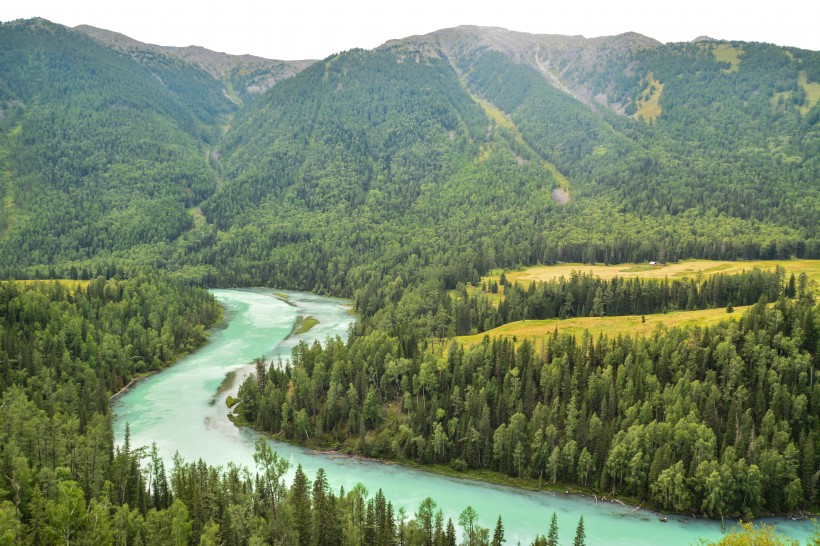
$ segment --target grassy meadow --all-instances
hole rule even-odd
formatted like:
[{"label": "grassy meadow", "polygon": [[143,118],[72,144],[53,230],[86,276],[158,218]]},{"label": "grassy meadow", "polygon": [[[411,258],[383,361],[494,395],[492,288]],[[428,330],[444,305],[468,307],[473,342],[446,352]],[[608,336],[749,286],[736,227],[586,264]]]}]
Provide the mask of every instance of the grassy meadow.
[{"label": "grassy meadow", "polygon": [[457,337],[457,341],[466,347],[481,343],[485,335],[491,338],[500,337],[515,337],[520,341],[527,339],[536,342],[553,333],[557,327],[559,332],[580,335],[586,330],[596,338],[601,334],[608,336],[627,335],[650,335],[661,323],[668,328],[678,327],[711,325],[730,318],[739,318],[750,306],[734,307],[733,313],[727,313],[725,308],[693,311],[681,311],[644,315],[645,322],[640,315],[571,318],[567,319],[526,320],[509,323],[483,333]]},{"label": "grassy meadow", "polygon": [[[736,261],[689,260],[680,262],[654,266],[646,263],[610,265],[598,264],[566,263],[547,266],[534,266],[518,271],[503,271],[508,282],[527,285],[532,282],[548,282],[562,277],[569,278],[573,272],[594,275],[604,279],[636,277],[658,279],[668,278],[705,277],[721,273],[734,274],[753,269],[771,270],[780,265],[785,269],[787,275],[806,273],[810,280],[820,284],[820,260]],[[733,313],[727,313],[724,308],[704,310],[684,311],[645,315],[645,322],[640,315],[600,317],[586,317],[565,319],[527,320],[509,323],[483,333],[457,337],[458,343],[469,346],[480,343],[484,336],[496,337],[501,336],[535,340],[553,332],[557,328],[564,333],[579,334],[588,329],[592,335],[651,334],[660,323],[669,328],[713,324],[732,317],[738,318],[748,307],[735,307]],[[499,286],[498,294],[483,293],[496,307],[504,298],[504,286]],[[492,282],[499,282],[502,270],[496,270],[481,280],[489,287]],[[469,295],[482,294],[481,287],[468,286]]]},{"label": "grassy meadow", "polygon": [[735,72],[738,70],[740,63],[740,56],[745,52],[742,50],[725,43],[717,46],[711,50],[716,60],[729,63],[730,67],[727,69],[723,69],[723,73],[730,73]]},{"label": "grassy meadow", "polygon": [[59,279],[45,279],[43,280],[14,280],[10,282],[27,285],[38,283],[58,283],[68,288],[73,291],[77,289],[85,289],[91,281],[89,280]]},{"label": "grassy meadow", "polygon": [[636,117],[648,123],[661,115],[662,109],[659,101],[663,91],[663,84],[654,78],[651,72],[648,76],[648,83],[637,103]]},{"label": "grassy meadow", "polygon": [[[721,273],[734,274],[753,269],[772,270],[779,265],[786,269],[787,275],[793,273],[797,276],[804,272],[813,280],[820,282],[820,260],[778,260],[734,261],[688,260],[679,262],[653,266],[647,263],[614,265],[569,263],[546,266],[533,266],[520,271],[505,272],[506,279],[512,283],[525,283],[555,280],[563,276],[568,278],[572,272],[589,273],[604,279],[636,277],[657,279],[708,276]],[[499,280],[500,272],[487,278],[489,280]]]}]

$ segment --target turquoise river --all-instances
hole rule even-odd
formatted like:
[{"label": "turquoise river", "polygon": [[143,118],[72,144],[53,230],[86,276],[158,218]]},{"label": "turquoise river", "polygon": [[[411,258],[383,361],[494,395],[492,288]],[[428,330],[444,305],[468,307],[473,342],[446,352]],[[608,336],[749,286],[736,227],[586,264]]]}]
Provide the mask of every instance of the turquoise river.
[{"label": "turquoise river", "polygon": [[[176,452],[189,461],[201,458],[212,465],[225,465],[230,461],[253,468],[253,445],[258,434],[246,428],[237,428],[228,420],[225,398],[236,391],[242,376],[250,371],[249,363],[257,357],[288,359],[292,347],[300,341],[324,340],[329,336],[346,336],[353,318],[347,301],[296,292],[275,292],[269,289],[216,290],[212,292],[226,309],[223,327],[214,329],[207,344],[168,369],[135,385],[114,402],[116,440],[121,444],[126,423],[130,425],[132,446],[150,446],[154,441],[167,460]],[[492,528],[499,513],[503,518],[508,544],[528,544],[536,534],[546,534],[551,513],[556,512],[564,544],[572,536],[579,517],[584,515],[588,545],[695,545],[699,538],[712,539],[721,537],[721,522],[674,515],[665,523],[653,512],[580,496],[548,492],[530,492],[463,479],[450,478],[391,464],[333,456],[273,441],[274,448],[294,466],[299,462],[311,478],[319,467],[325,468],[334,489],[344,486],[346,490],[360,482],[373,494],[380,488],[389,500],[413,513],[423,498],[431,496],[453,521],[468,504],[477,510],[481,525]],[[772,519],[779,531],[804,540],[812,530],[810,522]],[[321,322],[303,335],[290,335],[299,317],[315,316]]]}]

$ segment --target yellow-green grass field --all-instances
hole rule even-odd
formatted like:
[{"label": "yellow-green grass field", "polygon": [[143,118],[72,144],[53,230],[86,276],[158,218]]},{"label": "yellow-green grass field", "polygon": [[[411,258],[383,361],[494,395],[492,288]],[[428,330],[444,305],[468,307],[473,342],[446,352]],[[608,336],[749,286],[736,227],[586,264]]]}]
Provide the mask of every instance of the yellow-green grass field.
[{"label": "yellow-green grass field", "polygon": [[481,343],[485,335],[492,339],[498,337],[515,337],[519,341],[526,339],[538,343],[557,328],[559,332],[579,335],[586,331],[596,338],[601,334],[608,336],[627,335],[650,335],[659,324],[664,324],[667,328],[710,325],[732,318],[739,318],[750,306],[735,307],[733,313],[727,313],[725,308],[693,311],[679,311],[666,313],[645,315],[645,323],[640,315],[604,317],[589,317],[565,319],[528,320],[513,322],[479,334],[456,337],[457,341],[463,346],[468,347]]},{"label": "yellow-green grass field", "polygon": [[661,115],[662,109],[659,101],[663,91],[663,84],[654,78],[651,72],[648,75],[648,83],[637,102],[636,118],[641,119],[648,123]]},{"label": "yellow-green grass field", "polygon": [[804,115],[820,101],[820,83],[816,82],[808,83],[805,71],[801,71],[798,78],[798,83],[802,86],[806,93],[807,103],[800,109],[802,114]]},{"label": "yellow-green grass field", "polygon": [[[655,266],[647,264],[623,264],[615,265],[568,263],[546,266],[533,266],[520,271],[504,271],[505,277],[510,283],[528,285],[532,282],[546,282],[564,277],[568,279],[573,272],[592,274],[604,279],[635,277],[660,279],[708,276],[720,273],[734,274],[750,270],[756,267],[762,270],[771,270],[780,265],[785,269],[787,275],[793,274],[797,277],[802,273],[806,273],[810,280],[820,284],[820,260],[735,261],[686,260],[681,262]],[[485,295],[495,308],[505,298],[503,286],[499,286],[498,293],[482,292],[481,286],[468,285],[467,291],[470,296]],[[493,270],[490,275],[481,278],[489,287],[492,282],[499,282],[502,270]],[[455,298],[459,295],[456,291],[450,291]],[[662,317],[670,317],[674,313],[670,313]],[[572,327],[568,322],[567,327]]]},{"label": "yellow-green grass field", "polygon": [[69,289],[72,293],[76,290],[86,288],[90,282],[89,280],[58,279],[57,279],[50,279],[46,280],[15,280],[11,281],[19,284],[28,285],[39,283],[58,283]]},{"label": "yellow-green grass field", "polygon": [[741,49],[735,48],[728,44],[721,44],[712,49],[712,52],[716,60],[729,63],[730,67],[727,69],[723,69],[724,73],[736,72],[738,70],[740,62],[740,55],[745,52]]},{"label": "yellow-green grass field", "polygon": [[[739,261],[688,260],[675,263],[652,266],[647,263],[610,265],[598,264],[564,263],[547,266],[533,266],[520,271],[504,271],[505,277],[510,283],[528,285],[532,282],[548,282],[563,277],[568,278],[574,272],[594,275],[604,279],[636,277],[657,279],[708,276],[720,273],[734,274],[750,270],[756,267],[762,270],[772,270],[780,264],[786,271],[787,275],[793,273],[796,277],[805,272],[811,280],[820,283],[820,260],[787,260],[771,261],[767,260]],[[500,285],[498,293],[482,292],[480,286],[467,286],[469,296],[483,294],[496,307],[504,298],[504,287]],[[490,275],[481,278],[489,287],[490,283],[499,281],[502,270],[493,270]]]},{"label": "yellow-green grass field", "polygon": [[63,279],[26,279],[22,280],[13,280],[13,282],[20,284],[50,283],[58,283],[64,286],[72,288],[86,288],[91,281],[89,280]]},{"label": "yellow-green grass field", "polygon": [[[520,271],[504,272],[508,282],[528,284],[533,281],[549,281],[558,279],[562,276],[569,278],[572,272],[589,273],[604,279],[636,277],[657,279],[708,276],[721,273],[734,274],[754,269],[773,270],[780,264],[786,271],[787,275],[793,273],[797,276],[804,272],[813,280],[820,282],[820,260],[765,260],[743,261],[688,260],[679,262],[653,266],[647,263],[611,265],[597,264],[566,263],[549,266],[533,266]],[[487,280],[499,280],[500,274],[487,277]]]}]

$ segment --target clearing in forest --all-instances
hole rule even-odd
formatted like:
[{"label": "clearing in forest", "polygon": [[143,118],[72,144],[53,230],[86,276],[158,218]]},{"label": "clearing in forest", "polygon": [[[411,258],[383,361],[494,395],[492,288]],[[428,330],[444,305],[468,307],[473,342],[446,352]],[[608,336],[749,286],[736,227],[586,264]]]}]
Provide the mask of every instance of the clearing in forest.
[{"label": "clearing in forest", "polygon": [[[763,270],[773,270],[779,265],[785,268],[787,275],[793,273],[797,276],[804,272],[812,279],[820,283],[820,260],[797,260],[716,261],[710,260],[690,260],[662,265],[651,265],[647,263],[611,265],[597,264],[567,263],[548,266],[533,266],[520,271],[509,271],[504,273],[508,282],[528,284],[532,281],[549,281],[558,279],[562,276],[569,278],[573,271],[586,274],[590,273],[603,279],[636,277],[656,279],[707,276],[721,273],[735,274],[757,268]],[[500,274],[488,277],[488,280],[498,281]]]},{"label": "clearing in forest", "polygon": [[653,77],[651,71],[647,76],[647,87],[642,91],[641,95],[636,102],[637,109],[635,117],[649,123],[661,115],[662,111],[659,101],[663,90],[664,85]]},{"label": "clearing in forest", "polygon": [[733,313],[727,313],[725,308],[689,311],[678,311],[666,313],[639,315],[570,318],[566,319],[526,320],[509,323],[483,333],[456,337],[458,343],[466,347],[470,347],[480,343],[486,335],[492,339],[498,337],[514,337],[519,341],[526,339],[536,343],[553,333],[557,327],[559,332],[580,335],[587,331],[596,338],[601,334],[608,336],[627,335],[650,335],[661,323],[668,328],[711,325],[731,318],[738,319],[750,306],[734,307]]},{"label": "clearing in forest", "polygon": [[[757,268],[763,270],[773,270],[779,265],[785,269],[787,276],[793,274],[797,278],[802,273],[806,273],[810,279],[820,284],[820,260],[808,260],[799,259],[795,260],[716,261],[710,260],[690,260],[662,265],[651,265],[647,263],[610,265],[598,264],[567,263],[545,266],[534,266],[518,271],[504,271],[505,279],[512,284],[519,283],[527,286],[532,282],[549,282],[563,277],[569,279],[573,272],[580,274],[590,274],[604,279],[637,277],[649,279],[655,279],[709,276],[720,273],[735,274]],[[491,293],[489,289],[493,283],[499,283],[502,270],[497,269],[481,279],[488,290],[484,294],[496,308],[504,298],[504,287],[499,284],[497,293]],[[482,295],[482,287],[469,285],[467,289],[469,296]]]},{"label": "clearing in forest", "polygon": [[798,77],[798,82],[803,88],[806,94],[806,103],[800,107],[801,113],[804,115],[808,113],[820,100],[820,82],[808,82],[805,71],[801,71]]},{"label": "clearing in forest", "polygon": [[29,280],[13,280],[12,282],[23,285],[32,285],[38,283],[57,283],[69,289],[72,293],[77,290],[84,289],[88,286],[91,281],[89,280],[63,279],[43,279],[41,280],[31,279]]},{"label": "clearing in forest", "polygon": [[717,61],[729,63],[730,67],[727,69],[722,69],[722,72],[727,73],[737,72],[740,64],[740,57],[744,52],[742,49],[736,48],[728,44],[721,44],[712,49],[712,53]]}]

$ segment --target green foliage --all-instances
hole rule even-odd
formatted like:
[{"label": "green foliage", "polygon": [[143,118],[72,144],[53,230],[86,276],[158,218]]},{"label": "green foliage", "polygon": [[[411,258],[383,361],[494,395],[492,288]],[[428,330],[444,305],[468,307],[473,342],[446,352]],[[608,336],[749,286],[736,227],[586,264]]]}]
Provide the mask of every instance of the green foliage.
[{"label": "green foliage", "polygon": [[[818,386],[810,379],[817,353],[817,309],[808,295],[799,301],[779,300],[772,308],[758,302],[738,321],[703,329],[657,331],[649,338],[547,336],[540,351],[526,340],[489,339],[467,351],[453,343],[447,352],[428,351],[407,356],[399,339],[377,332],[310,347],[303,343],[294,348],[290,364],[283,370],[268,368],[263,392],[259,378],[247,378],[239,390],[241,416],[258,428],[305,442],[306,438],[281,409],[303,414],[314,445],[335,445],[370,456],[428,463],[464,462],[468,467],[585,486],[600,491],[645,499],[664,509],[722,516],[767,512],[788,513],[817,503]],[[366,409],[368,397],[383,401],[374,408]]]},{"label": "green foliage", "polygon": [[701,541],[702,546],[799,546],[799,541],[790,539],[776,532],[773,526],[764,524],[759,527],[749,522],[740,522],[741,530],[729,533],[719,540],[712,542]]},{"label": "green foliage", "polygon": [[130,279],[99,279],[72,287],[56,282],[0,282],[0,427],[0,470],[8,479],[14,494],[0,500],[13,502],[17,513],[37,537],[52,533],[64,543],[80,532],[99,537],[90,543],[108,543],[107,510],[93,503],[115,501],[142,507],[167,508],[169,501],[163,466],[155,451],[151,452],[153,490],[146,493],[144,477],[140,473],[138,455],[128,444],[113,454],[113,437],[110,426],[110,397],[139,374],[167,366],[179,354],[193,350],[204,341],[204,330],[221,316],[221,310],[207,292],[162,279],[140,276]]},{"label": "green foliage", "polygon": [[83,259],[111,250],[122,250],[146,243],[170,242],[192,227],[186,208],[210,195],[215,189],[214,175],[202,160],[204,141],[216,139],[218,117],[231,111],[230,103],[222,95],[221,86],[203,71],[161,55],[147,53],[135,59],[110,50],[80,33],[40,20],[6,23],[0,29],[0,103],[15,105],[2,119],[0,147],[8,152],[0,168],[11,180],[0,189],[0,195],[11,191],[17,218],[5,234],[0,220],[0,261],[1,265],[51,263],[58,259]]}]

